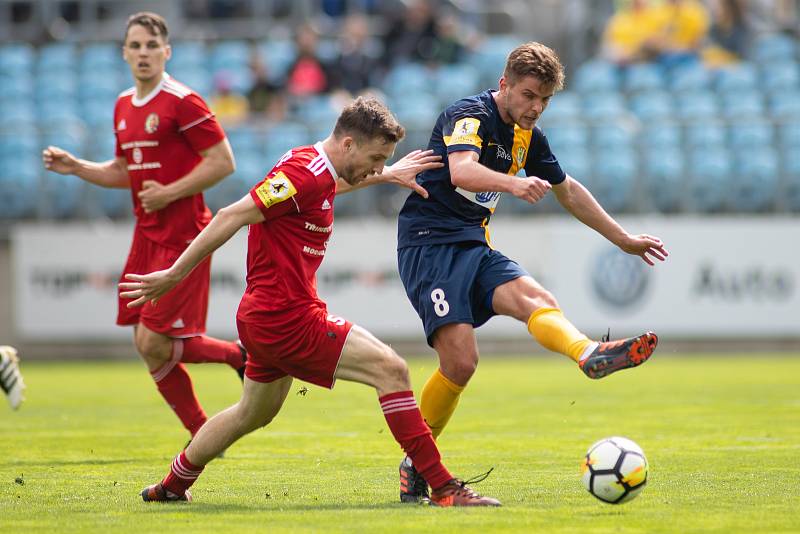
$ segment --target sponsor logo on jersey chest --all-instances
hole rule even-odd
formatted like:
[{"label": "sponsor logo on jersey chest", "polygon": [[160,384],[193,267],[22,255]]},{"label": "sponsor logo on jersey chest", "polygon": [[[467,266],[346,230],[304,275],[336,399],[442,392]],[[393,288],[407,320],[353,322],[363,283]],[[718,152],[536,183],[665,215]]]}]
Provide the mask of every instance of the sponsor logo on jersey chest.
[{"label": "sponsor logo on jersey chest", "polygon": [[152,113],[147,116],[145,123],[145,130],[148,134],[152,134],[156,132],[158,128],[159,124],[159,117],[156,113]]}]

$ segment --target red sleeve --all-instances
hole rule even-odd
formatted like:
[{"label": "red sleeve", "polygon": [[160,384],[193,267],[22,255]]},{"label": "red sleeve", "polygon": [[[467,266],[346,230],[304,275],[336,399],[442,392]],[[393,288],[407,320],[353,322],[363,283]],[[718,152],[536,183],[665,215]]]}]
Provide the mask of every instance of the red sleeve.
[{"label": "red sleeve", "polygon": [[122,150],[119,140],[119,136],[117,131],[118,119],[119,100],[117,100],[114,111],[113,122],[113,130],[115,137],[115,156],[118,158],[124,157],[124,153]]},{"label": "red sleeve", "polygon": [[306,169],[293,165],[279,165],[274,168],[265,178],[250,190],[250,194],[264,216],[267,220],[272,219],[291,213],[297,213],[301,211],[302,200],[310,193],[309,189],[314,187],[315,182],[313,175]]},{"label": "red sleeve", "polygon": [[195,151],[200,152],[217,144],[225,138],[225,134],[215,117],[201,97],[195,93],[191,93],[179,101],[177,109],[177,119],[179,132],[184,136]]}]

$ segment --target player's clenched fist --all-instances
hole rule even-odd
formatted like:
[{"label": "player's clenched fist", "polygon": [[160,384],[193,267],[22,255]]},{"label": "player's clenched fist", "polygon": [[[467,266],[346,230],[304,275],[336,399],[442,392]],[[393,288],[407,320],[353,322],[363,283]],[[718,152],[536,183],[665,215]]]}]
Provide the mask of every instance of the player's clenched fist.
[{"label": "player's clenched fist", "polygon": [[551,188],[550,182],[534,177],[524,178],[518,177],[514,177],[511,193],[516,197],[530,203],[534,203],[540,201]]},{"label": "player's clenched fist", "polygon": [[74,174],[78,166],[78,159],[69,152],[60,148],[53,146],[48,146],[42,153],[42,158],[45,169],[62,174]]}]

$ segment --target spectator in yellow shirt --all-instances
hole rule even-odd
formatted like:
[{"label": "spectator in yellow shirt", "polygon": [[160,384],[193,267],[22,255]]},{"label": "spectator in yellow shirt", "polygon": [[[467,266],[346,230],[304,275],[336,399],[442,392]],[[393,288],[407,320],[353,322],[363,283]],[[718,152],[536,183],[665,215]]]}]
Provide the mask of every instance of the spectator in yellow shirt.
[{"label": "spectator in yellow shirt", "polygon": [[626,5],[621,3],[619,8],[607,23],[604,34],[604,41],[605,55],[613,61],[619,64],[626,64],[651,60],[659,53],[655,45],[660,36],[660,13],[651,5],[649,0],[631,0]]}]

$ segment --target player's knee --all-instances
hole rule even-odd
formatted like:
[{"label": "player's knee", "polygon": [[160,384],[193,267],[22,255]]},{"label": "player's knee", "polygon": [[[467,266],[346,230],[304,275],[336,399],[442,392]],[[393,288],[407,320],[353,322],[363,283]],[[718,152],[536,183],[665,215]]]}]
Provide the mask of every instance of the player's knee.
[{"label": "player's knee", "polygon": [[457,384],[462,385],[466,385],[476,371],[478,363],[477,355],[469,355],[449,362],[441,361],[442,370],[446,377]]},{"label": "player's knee", "polygon": [[135,336],[135,345],[140,355],[149,362],[164,362],[168,361],[171,355],[171,342],[162,338],[161,336],[151,334],[145,330],[139,329]]},{"label": "player's knee", "polygon": [[384,350],[383,362],[381,364],[381,368],[385,385],[395,388],[403,389],[410,388],[410,378],[407,364],[405,360],[397,354],[394,350],[387,346]]}]

